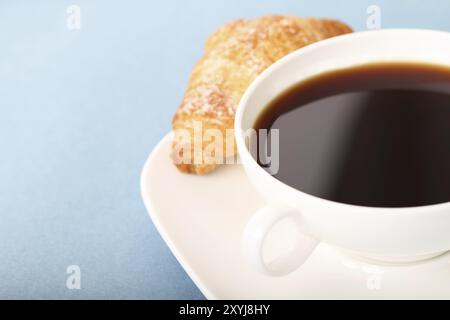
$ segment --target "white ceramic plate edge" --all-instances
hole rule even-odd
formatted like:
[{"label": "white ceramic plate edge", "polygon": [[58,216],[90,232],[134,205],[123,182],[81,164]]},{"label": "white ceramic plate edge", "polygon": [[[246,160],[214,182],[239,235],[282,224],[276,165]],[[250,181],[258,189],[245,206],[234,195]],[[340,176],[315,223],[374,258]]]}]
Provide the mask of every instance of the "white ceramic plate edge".
[{"label": "white ceramic plate edge", "polygon": [[188,275],[206,298],[209,300],[215,300],[217,299],[209,290],[200,279],[198,275],[186,262],[186,260],[182,253],[177,249],[175,245],[171,240],[166,230],[155,214],[156,211],[151,200],[147,195],[149,194],[150,190],[145,178],[150,171],[152,162],[153,159],[165,143],[168,140],[172,138],[173,135],[171,131],[163,137],[152,151],[146,161],[140,176],[140,185],[141,193],[146,209],[149,214],[151,219],[162,238],[169,248],[172,253]]}]

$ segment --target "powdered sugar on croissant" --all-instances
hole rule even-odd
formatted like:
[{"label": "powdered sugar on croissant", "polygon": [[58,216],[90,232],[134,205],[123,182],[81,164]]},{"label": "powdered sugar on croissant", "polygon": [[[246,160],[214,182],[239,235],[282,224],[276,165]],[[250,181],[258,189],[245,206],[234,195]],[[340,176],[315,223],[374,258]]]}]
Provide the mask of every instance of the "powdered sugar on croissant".
[{"label": "powdered sugar on croissant", "polygon": [[[235,111],[243,94],[255,78],[276,61],[295,50],[320,40],[347,33],[352,31],[348,26],[338,21],[309,18],[302,18],[283,16],[267,16],[256,19],[244,20],[237,20],[223,26],[208,39],[205,49],[205,53],[192,72],[186,93],[173,120],[174,139],[172,154],[173,161],[181,171],[189,173],[205,174],[213,170],[224,161],[225,157],[236,153],[234,141],[231,137],[233,128]],[[205,137],[204,133],[209,130],[213,133]],[[217,137],[222,134],[222,141]]]}]

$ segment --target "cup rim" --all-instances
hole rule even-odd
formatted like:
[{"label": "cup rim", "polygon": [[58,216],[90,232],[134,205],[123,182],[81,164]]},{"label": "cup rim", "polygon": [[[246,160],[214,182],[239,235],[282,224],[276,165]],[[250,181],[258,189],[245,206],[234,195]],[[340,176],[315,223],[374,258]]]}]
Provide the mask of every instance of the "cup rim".
[{"label": "cup rim", "polygon": [[[444,209],[450,208],[450,201],[442,203],[421,206],[405,207],[377,207],[357,205],[343,203],[322,198],[297,189],[275,178],[257,164],[256,160],[252,157],[244,141],[244,131],[242,127],[242,122],[249,100],[260,85],[264,81],[269,77],[278,69],[310,51],[317,50],[332,45],[338,44],[350,39],[387,34],[391,35],[396,34],[400,35],[415,33],[426,35],[436,35],[445,36],[450,39],[450,32],[437,30],[410,28],[395,28],[391,29],[387,29],[357,32],[338,36],[320,41],[301,48],[289,54],[277,61],[260,74],[251,84],[247,89],[241,99],[236,112],[234,125],[235,137],[238,150],[243,166],[250,165],[256,170],[258,174],[271,179],[272,183],[276,184],[280,187],[291,191],[304,198],[317,202],[319,201],[327,206],[341,209],[365,211],[369,210],[383,213],[396,214],[412,214],[430,210],[437,211]],[[419,62],[421,60],[413,60]]]}]

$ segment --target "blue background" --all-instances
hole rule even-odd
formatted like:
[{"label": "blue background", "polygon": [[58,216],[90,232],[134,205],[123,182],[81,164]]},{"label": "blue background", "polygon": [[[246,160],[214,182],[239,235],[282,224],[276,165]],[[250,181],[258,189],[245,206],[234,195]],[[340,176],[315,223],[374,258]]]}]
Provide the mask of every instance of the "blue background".
[{"label": "blue background", "polygon": [[[1,0],[0,5],[0,298],[29,298],[74,299],[87,298],[202,299],[202,295],[184,272],[161,239],[151,222],[140,198],[139,177],[144,161],[154,146],[170,129],[171,117],[181,99],[191,67],[201,55],[203,44],[208,35],[220,25],[234,18],[251,17],[272,13],[340,18],[359,30],[366,29],[367,7],[372,4],[380,6],[382,13],[382,28],[411,27],[450,30],[450,2],[446,0],[423,1],[311,0],[281,0],[113,1],[109,0],[37,1]],[[66,290],[66,267],[75,264],[82,269],[82,290]],[[71,31],[66,27],[67,7],[73,3],[81,7],[81,31]]]}]

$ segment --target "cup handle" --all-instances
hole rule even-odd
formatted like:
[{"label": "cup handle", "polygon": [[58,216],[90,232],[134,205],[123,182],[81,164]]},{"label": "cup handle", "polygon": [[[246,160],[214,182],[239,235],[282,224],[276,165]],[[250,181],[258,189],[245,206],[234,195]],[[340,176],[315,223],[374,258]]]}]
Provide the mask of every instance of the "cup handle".
[{"label": "cup handle", "polygon": [[301,223],[301,215],[297,210],[267,206],[260,209],[252,216],[245,229],[242,242],[244,255],[251,265],[259,271],[269,276],[278,277],[290,274],[304,264],[319,243],[318,241],[302,233],[300,235],[300,239],[294,249],[288,253],[270,262],[264,261],[263,250],[264,243],[270,231],[277,223],[286,218],[292,218],[299,226]]}]

